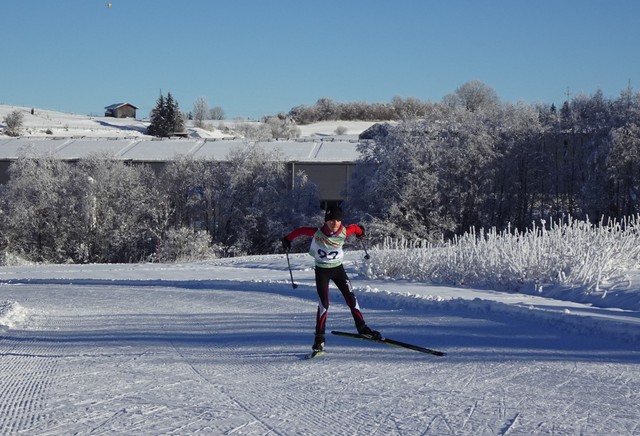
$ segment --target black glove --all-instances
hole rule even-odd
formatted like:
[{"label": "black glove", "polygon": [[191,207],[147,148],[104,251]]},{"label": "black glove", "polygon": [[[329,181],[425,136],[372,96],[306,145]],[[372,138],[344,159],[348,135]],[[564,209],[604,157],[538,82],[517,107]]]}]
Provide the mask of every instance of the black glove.
[{"label": "black glove", "polygon": [[282,243],[283,248],[285,251],[289,251],[291,247],[291,241],[286,238],[288,237],[283,237],[281,241]]},{"label": "black glove", "polygon": [[356,238],[360,239],[365,237],[365,230],[364,226],[360,225],[359,226],[362,232],[360,235],[356,235]]}]

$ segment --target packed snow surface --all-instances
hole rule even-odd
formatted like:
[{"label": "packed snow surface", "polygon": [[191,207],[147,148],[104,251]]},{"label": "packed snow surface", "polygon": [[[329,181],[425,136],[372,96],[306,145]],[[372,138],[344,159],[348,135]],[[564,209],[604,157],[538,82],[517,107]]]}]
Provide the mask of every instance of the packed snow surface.
[{"label": "packed snow surface", "polygon": [[[595,306],[539,296],[388,280],[368,280],[356,275],[350,263],[346,264],[368,324],[391,338],[445,351],[448,356],[438,357],[384,345],[328,335],[326,356],[305,361],[312,342],[317,301],[309,256],[290,255],[297,290],[292,288],[284,255],[250,257],[181,264],[91,265],[46,265],[0,268],[0,434],[127,434],[430,435],[520,435],[543,434],[628,435],[640,433],[640,324],[637,310]],[[332,289],[328,329],[354,331],[353,321],[337,289]],[[349,252],[352,261],[363,253]]]}]

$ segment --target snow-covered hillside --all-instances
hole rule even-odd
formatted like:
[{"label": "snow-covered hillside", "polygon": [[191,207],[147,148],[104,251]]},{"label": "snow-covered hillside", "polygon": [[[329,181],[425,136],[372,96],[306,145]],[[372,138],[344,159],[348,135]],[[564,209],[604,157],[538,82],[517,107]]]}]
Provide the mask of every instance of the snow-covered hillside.
[{"label": "snow-covered hillside", "polygon": [[[145,133],[148,125],[148,120],[127,118],[117,118],[97,116],[89,116],[32,108],[4,105],[0,105],[0,137],[4,124],[3,119],[12,111],[19,110],[23,115],[23,127],[21,137],[74,137],[103,138],[124,137],[133,138],[148,137]],[[299,126],[302,137],[318,137],[335,136],[339,127],[345,130],[344,136],[354,138],[369,127],[375,122],[361,121],[331,121]],[[194,127],[192,122],[187,121],[187,132],[191,138],[228,138],[238,136],[233,132],[237,123],[256,123],[256,121],[236,120],[226,120],[214,121],[205,121],[206,129]]]},{"label": "snow-covered hillside", "polygon": [[[0,268],[0,434],[174,434],[473,435],[540,434],[631,435],[640,432],[640,358],[639,345],[640,319],[637,312],[490,290],[431,285],[419,281],[371,280],[355,275],[355,262],[364,262],[362,252],[349,252],[347,266],[367,322],[389,337],[445,351],[447,356],[441,358],[401,349],[333,336],[327,338],[328,355],[312,360],[304,360],[312,341],[316,302],[311,259],[303,254],[290,255],[297,289],[292,288],[284,255],[236,258],[184,264],[86,265],[47,265]],[[353,330],[352,319],[337,290],[333,290],[328,329]]]},{"label": "snow-covered hillside", "polygon": [[99,137],[127,136],[132,137],[144,136],[148,122],[126,118],[97,117],[58,112],[42,109],[0,105],[0,125],[6,115],[18,109],[23,115],[23,127],[22,132],[23,136],[44,137],[68,137],[72,136]]}]

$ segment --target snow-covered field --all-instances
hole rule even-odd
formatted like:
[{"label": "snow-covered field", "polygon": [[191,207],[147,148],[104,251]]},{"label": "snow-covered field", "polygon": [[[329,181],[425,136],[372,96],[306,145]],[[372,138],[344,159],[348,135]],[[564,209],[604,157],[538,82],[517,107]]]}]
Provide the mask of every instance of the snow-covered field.
[{"label": "snow-covered field", "polygon": [[[292,289],[284,255],[236,258],[184,264],[88,265],[48,265],[0,268],[0,434],[274,434],[521,435],[543,434],[628,435],[640,433],[640,321],[637,310],[605,308],[536,296],[390,280],[370,280],[354,275],[354,262],[362,260],[361,252],[349,252],[347,266],[368,323],[389,337],[445,351],[447,357],[436,357],[388,346],[333,336],[327,337],[327,356],[304,361],[312,341],[316,302],[310,258],[304,254],[290,256],[298,289]],[[353,330],[352,320],[338,292],[333,290],[328,329]]]},{"label": "snow-covered field", "polygon": [[[8,105],[0,105],[0,138],[4,124],[4,118],[16,109],[23,114],[23,127],[21,131],[21,137],[75,137],[98,138],[153,138],[145,134],[149,122],[143,118],[139,119],[81,115],[36,108],[21,107]],[[312,124],[299,126],[301,137],[317,137],[334,136],[338,127],[344,128],[346,137],[355,137],[375,123],[368,121],[327,121]],[[242,120],[208,120],[204,122],[207,129],[193,127],[193,122],[187,120],[187,131],[190,138],[225,138],[237,136],[233,131],[237,123],[247,123],[252,121]],[[139,118],[147,115],[139,113]]]}]

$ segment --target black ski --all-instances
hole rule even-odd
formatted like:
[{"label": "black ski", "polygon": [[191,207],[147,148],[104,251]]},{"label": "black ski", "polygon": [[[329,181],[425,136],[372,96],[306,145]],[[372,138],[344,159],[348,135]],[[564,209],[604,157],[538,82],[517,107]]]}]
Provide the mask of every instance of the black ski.
[{"label": "black ski", "polygon": [[391,339],[387,338],[383,338],[379,340],[374,339],[357,333],[353,333],[337,331],[331,331],[332,334],[340,336],[353,338],[377,342],[408,349],[437,356],[444,356],[447,354],[440,351],[427,348]]}]

